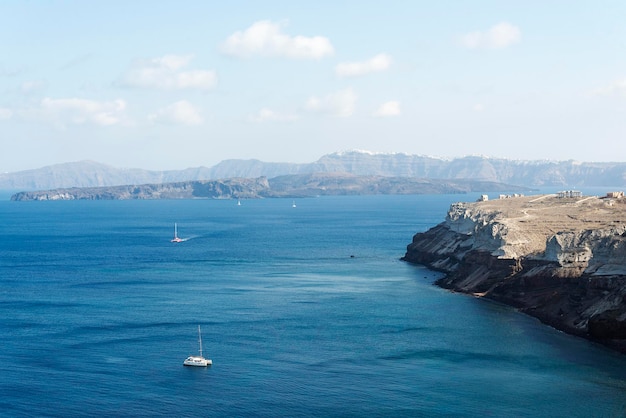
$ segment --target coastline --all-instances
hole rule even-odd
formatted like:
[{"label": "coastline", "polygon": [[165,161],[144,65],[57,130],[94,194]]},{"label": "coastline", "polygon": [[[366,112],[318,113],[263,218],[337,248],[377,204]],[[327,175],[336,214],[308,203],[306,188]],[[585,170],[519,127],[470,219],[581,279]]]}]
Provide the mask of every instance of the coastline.
[{"label": "coastline", "polygon": [[569,334],[594,341],[626,354],[626,264],[626,203],[620,199],[589,197],[560,198],[554,195],[524,196],[472,203],[458,203],[451,205],[445,221],[425,232],[415,234],[402,260],[423,265],[446,274],[434,284],[449,290],[489,299],[514,307],[546,324]]}]

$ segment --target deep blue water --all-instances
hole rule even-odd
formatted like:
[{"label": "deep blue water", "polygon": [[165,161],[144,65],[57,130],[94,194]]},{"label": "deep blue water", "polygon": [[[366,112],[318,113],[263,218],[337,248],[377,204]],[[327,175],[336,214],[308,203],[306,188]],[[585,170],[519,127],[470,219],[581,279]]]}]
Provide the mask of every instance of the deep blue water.
[{"label": "deep blue water", "polygon": [[[399,261],[413,235],[442,221],[450,203],[475,196],[418,196],[329,197],[296,201],[275,199],[236,202],[207,200],[135,201],[0,202],[3,236],[0,246],[0,414],[6,416],[538,416],[620,417],[626,415],[626,358],[598,345],[560,333],[507,307],[440,289],[432,285],[437,273]],[[214,361],[208,369],[183,368],[184,357],[197,352],[197,324],[202,326],[205,355]],[[174,221],[186,242],[171,244]]]}]

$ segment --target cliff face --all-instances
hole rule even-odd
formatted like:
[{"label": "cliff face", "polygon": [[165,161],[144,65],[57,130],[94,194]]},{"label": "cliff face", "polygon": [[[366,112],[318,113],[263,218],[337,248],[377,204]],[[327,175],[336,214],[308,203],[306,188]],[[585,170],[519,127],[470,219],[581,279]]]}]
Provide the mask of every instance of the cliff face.
[{"label": "cliff face", "polygon": [[557,198],[553,196],[532,196],[472,203],[459,203],[452,205],[444,222],[425,232],[416,234],[403,259],[410,262],[423,264],[447,274],[436,284],[452,290],[489,298],[511,305],[563,331],[598,341],[626,353],[626,201],[594,198]]},{"label": "cliff face", "polygon": [[270,193],[268,180],[264,178],[256,179],[231,179],[212,181],[201,181],[170,183],[84,188],[77,188],[59,189],[16,193],[10,199],[14,201],[22,201],[35,200],[39,201],[56,200],[118,200],[141,199],[180,199],[203,198],[223,199],[242,198],[255,198],[262,197]]}]

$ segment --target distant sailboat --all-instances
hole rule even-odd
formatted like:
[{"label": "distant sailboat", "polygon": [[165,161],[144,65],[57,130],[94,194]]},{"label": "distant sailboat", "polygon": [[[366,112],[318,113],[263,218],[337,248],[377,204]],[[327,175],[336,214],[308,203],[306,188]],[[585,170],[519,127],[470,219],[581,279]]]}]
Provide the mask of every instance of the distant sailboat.
[{"label": "distant sailboat", "polygon": [[202,344],[200,325],[198,325],[199,345],[199,356],[190,356],[184,360],[183,365],[186,366],[205,367],[213,364],[211,359],[206,359],[203,357]]},{"label": "distant sailboat", "polygon": [[175,226],[174,237],[171,241],[171,242],[176,243],[182,242],[184,240],[180,238],[179,238],[177,234],[177,225],[175,222]]},{"label": "distant sailboat", "polygon": [[296,204],[295,201],[293,201],[292,206],[294,208],[296,208]]},{"label": "distant sailboat", "polygon": [[237,205],[240,206],[241,206],[241,202],[242,201],[238,200]]}]

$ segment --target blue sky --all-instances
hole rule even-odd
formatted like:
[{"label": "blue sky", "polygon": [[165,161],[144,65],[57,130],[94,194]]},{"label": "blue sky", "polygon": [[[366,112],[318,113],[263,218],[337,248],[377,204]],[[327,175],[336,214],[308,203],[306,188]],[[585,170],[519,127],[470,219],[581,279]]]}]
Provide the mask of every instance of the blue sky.
[{"label": "blue sky", "polygon": [[65,162],[89,159],[120,167],[172,169],[212,165],[229,158],[309,163],[330,152],[353,149],[426,155],[449,158],[473,155],[528,160],[626,161],[626,2],[620,1],[356,1],[52,1],[9,1],[0,1],[0,171],[11,172]]}]

